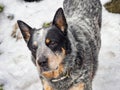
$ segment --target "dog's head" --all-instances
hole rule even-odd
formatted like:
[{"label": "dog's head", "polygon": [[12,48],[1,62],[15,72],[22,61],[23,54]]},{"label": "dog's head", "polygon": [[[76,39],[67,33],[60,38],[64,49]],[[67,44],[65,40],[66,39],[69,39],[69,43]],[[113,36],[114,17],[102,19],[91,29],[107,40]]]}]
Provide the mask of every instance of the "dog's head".
[{"label": "dog's head", "polygon": [[52,25],[48,28],[34,29],[32,28],[28,25],[22,21],[18,20],[18,25],[20,29],[24,39],[26,41],[27,45],[31,52],[33,57],[35,58],[35,63],[41,75],[47,78],[55,78],[59,77],[60,73],[61,75],[64,69],[63,61],[67,54],[69,54],[71,51],[71,47],[70,42],[67,35],[67,29],[68,27],[66,19],[63,11],[62,8],[59,8],[56,13],[53,20]]}]

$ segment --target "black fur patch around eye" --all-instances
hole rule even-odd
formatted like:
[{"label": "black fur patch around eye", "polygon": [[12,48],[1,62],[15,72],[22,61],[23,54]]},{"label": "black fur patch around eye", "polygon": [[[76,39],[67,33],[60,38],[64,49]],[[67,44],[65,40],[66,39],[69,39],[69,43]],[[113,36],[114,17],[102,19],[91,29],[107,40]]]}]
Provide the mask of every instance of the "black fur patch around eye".
[{"label": "black fur patch around eye", "polygon": [[[62,50],[63,47],[66,51],[70,51],[71,50],[70,47],[70,43],[67,37],[67,35],[66,35],[60,30],[58,30],[60,29],[55,26],[52,26],[48,31],[47,36],[46,34],[46,39],[50,39],[50,40],[49,44],[46,43],[47,46],[54,52],[61,52]],[[68,50],[68,49],[69,49],[70,50]]]}]

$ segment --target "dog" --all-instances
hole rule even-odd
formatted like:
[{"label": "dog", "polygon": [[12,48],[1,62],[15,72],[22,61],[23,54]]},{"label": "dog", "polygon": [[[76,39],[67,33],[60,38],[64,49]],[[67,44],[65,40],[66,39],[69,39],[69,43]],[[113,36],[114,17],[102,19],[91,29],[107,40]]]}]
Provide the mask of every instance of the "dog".
[{"label": "dog", "polygon": [[17,22],[22,34],[24,39],[27,44],[27,45],[31,52],[32,56],[32,60],[36,67],[37,67],[43,86],[44,90],[92,90],[92,81],[95,75],[97,69],[98,63],[98,56],[101,45],[100,31],[101,25],[101,4],[99,0],[65,0],[63,4],[64,10],[60,7],[56,12],[51,25],[49,27],[45,28],[36,29],[31,27],[23,21],[19,20]]}]

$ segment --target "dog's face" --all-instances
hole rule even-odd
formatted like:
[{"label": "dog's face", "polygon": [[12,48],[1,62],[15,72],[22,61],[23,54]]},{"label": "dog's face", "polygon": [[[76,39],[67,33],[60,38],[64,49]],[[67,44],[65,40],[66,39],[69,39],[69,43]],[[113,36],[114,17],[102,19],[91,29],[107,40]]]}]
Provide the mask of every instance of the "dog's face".
[{"label": "dog's face", "polygon": [[20,29],[24,39],[26,42],[32,54],[32,55],[35,59],[35,64],[37,67],[41,75],[45,77],[46,78],[55,78],[59,77],[59,76],[64,70],[64,65],[62,63],[67,54],[69,54],[71,52],[69,38],[68,40],[67,33],[67,23],[62,9],[60,8],[59,8],[56,13],[53,20],[52,24],[49,28],[35,29],[32,28],[25,23],[21,21],[18,21],[18,25]]}]

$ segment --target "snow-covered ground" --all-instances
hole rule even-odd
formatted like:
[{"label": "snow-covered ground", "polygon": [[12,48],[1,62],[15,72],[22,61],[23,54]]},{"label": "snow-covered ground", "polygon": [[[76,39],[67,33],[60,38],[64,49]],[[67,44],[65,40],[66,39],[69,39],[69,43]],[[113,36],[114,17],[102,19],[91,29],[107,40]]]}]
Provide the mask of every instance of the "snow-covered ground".
[{"label": "snow-covered ground", "polygon": [[[94,80],[93,86],[94,90],[120,90],[120,14],[114,14],[110,13],[103,8],[102,25],[102,29],[101,33],[102,39],[102,45],[99,57],[99,66],[97,74]],[[106,3],[107,1],[111,1],[109,0],[101,0],[102,4]]]},{"label": "snow-covered ground", "polygon": [[[19,39],[17,42],[15,38],[11,37],[11,34],[14,28],[14,24],[15,24],[17,20],[22,20],[29,24],[30,26],[38,28],[45,22],[48,22],[52,20],[55,12],[57,8],[62,7],[63,0],[44,0],[38,3],[39,2],[30,3],[26,3],[22,0],[0,0],[0,4],[1,3],[5,5],[5,9],[3,13],[0,13],[0,84],[4,84],[4,90],[42,90],[42,87],[36,68],[31,61],[30,52],[26,46],[26,45],[23,39]],[[93,90],[120,90],[120,39],[120,14],[112,14],[108,12],[103,8],[103,18],[101,35],[102,37],[102,45],[99,57],[99,66],[98,71],[93,83]],[[11,14],[15,15],[14,16],[14,20],[9,20],[7,17]],[[107,2],[111,0],[101,0],[102,4],[106,3]]]}]

